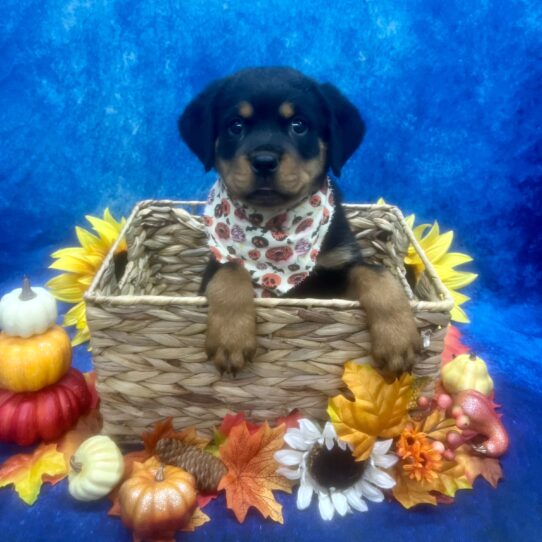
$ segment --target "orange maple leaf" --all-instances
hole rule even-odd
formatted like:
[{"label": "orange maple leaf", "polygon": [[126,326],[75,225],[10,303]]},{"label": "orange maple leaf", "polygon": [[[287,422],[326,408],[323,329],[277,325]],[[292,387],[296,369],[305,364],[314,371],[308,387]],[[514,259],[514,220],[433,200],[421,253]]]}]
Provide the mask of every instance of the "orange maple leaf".
[{"label": "orange maple leaf", "polygon": [[181,431],[176,431],[173,426],[173,419],[170,417],[160,421],[156,422],[150,431],[142,433],[141,437],[143,441],[145,449],[151,456],[154,452],[158,441],[164,438],[169,438],[179,440],[197,447],[203,449],[208,445],[211,439],[199,436],[193,426]]},{"label": "orange maple leaf", "polygon": [[503,472],[499,460],[494,458],[478,456],[473,453],[465,444],[456,450],[455,460],[463,466],[467,478],[470,484],[480,475],[496,489],[498,483],[503,477]]},{"label": "orange maple leaf", "polygon": [[285,424],[271,429],[266,421],[256,432],[251,433],[245,422],[232,428],[228,439],[220,448],[220,455],[228,470],[227,474],[220,481],[218,491],[225,489],[227,506],[233,511],[237,519],[241,523],[245,520],[248,510],[252,506],[259,510],[264,518],[270,517],[274,521],[283,524],[282,507],[275,499],[272,490],[280,490],[291,493],[291,481],[275,473],[279,465],[274,458],[274,453],[283,447],[283,438],[285,431]]}]

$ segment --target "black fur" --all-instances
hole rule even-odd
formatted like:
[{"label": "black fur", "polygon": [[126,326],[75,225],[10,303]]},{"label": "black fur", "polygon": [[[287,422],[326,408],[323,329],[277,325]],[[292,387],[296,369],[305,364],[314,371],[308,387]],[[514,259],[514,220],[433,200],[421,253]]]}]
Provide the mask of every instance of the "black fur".
[{"label": "black fur", "polygon": [[[324,142],[327,148],[325,164],[317,179],[318,183],[324,182],[329,169],[338,177],[345,163],[361,143],[365,132],[365,125],[356,107],[331,84],[320,84],[291,68],[255,68],[241,71],[229,77],[214,82],[195,98],[187,107],[179,120],[179,129],[183,139],[209,172],[219,158],[228,162],[239,151],[248,156],[255,150],[268,151],[280,158],[284,152],[294,152],[304,160],[316,158],[320,151],[320,141]],[[362,257],[343,210],[338,187],[333,183],[336,205],[334,216],[321,248],[320,257],[339,247],[350,247],[351,259],[339,268],[325,268],[318,263],[309,277],[288,293],[288,297],[316,297],[322,298],[343,297],[346,289],[348,270],[354,265],[362,263]],[[301,138],[291,131],[290,119],[282,118],[277,112],[280,105],[285,102],[293,103],[296,118],[302,117],[310,128]],[[245,100],[255,108],[253,117],[243,120],[243,131],[239,135],[231,132],[231,126],[239,117],[238,105]],[[204,294],[206,286],[220,265],[211,258],[203,278],[200,293]]]}]

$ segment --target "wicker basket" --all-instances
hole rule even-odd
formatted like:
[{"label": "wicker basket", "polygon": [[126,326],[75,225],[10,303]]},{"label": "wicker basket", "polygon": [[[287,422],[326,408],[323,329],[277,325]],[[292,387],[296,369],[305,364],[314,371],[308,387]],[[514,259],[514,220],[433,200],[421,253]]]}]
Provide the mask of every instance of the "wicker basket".
[{"label": "wicker basket", "polygon": [[[128,247],[128,262],[123,276],[117,281],[113,256],[121,239],[113,246],[86,295],[87,315],[105,432],[121,441],[135,440],[142,431],[158,419],[171,416],[178,427],[193,425],[204,431],[213,428],[228,411],[244,411],[253,420],[273,419],[296,408],[311,419],[324,420],[328,398],[344,391],[341,377],[344,361],[355,359],[362,363],[370,361],[370,343],[365,314],[356,302],[344,300],[287,299],[256,299],[258,346],[257,358],[235,378],[220,375],[204,352],[207,311],[206,298],[196,295],[208,255],[201,217],[195,212],[202,209],[202,202],[143,201],[134,208],[123,231]],[[415,364],[414,374],[423,379],[424,394],[431,394],[439,369],[445,334],[453,301],[427,260],[399,210],[390,205],[346,205],[346,212],[367,261],[383,264],[401,281],[408,295],[425,348]],[[427,267],[413,292],[406,279],[403,261],[409,242],[418,252]]]}]

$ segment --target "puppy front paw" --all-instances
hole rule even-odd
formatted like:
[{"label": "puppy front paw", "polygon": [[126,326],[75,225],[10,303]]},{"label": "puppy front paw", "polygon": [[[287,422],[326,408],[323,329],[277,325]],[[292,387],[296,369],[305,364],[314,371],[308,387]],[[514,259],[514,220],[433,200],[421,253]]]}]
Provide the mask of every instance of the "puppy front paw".
[{"label": "puppy front paw", "polygon": [[252,361],[257,349],[255,320],[248,315],[231,318],[214,311],[209,313],[208,325],[205,348],[209,360],[213,361],[220,373],[230,373],[234,376],[243,368],[246,363]]},{"label": "puppy front paw", "polygon": [[372,354],[376,366],[381,369],[393,373],[410,371],[415,363],[416,354],[421,350],[421,339],[415,324],[414,318],[410,311],[404,311],[393,314],[390,318],[373,321],[370,325],[370,332],[372,343]]}]

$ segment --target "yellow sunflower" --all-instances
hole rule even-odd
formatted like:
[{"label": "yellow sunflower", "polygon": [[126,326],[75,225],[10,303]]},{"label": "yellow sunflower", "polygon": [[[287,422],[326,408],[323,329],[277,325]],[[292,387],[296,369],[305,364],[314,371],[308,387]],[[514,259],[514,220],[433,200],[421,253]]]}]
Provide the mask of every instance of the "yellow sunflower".
[{"label": "yellow sunflower", "polygon": [[[75,304],[64,317],[63,326],[76,326],[77,332],[72,341],[73,347],[89,340],[89,332],[86,319],[85,304],[83,298],[84,293],[88,289],[108,252],[119,236],[120,232],[125,225],[126,219],[122,218],[118,223],[107,208],[101,218],[90,216],[85,216],[98,236],[78,226],[75,228],[77,237],[81,246],[62,249],[55,252],[50,256],[56,260],[49,268],[66,271],[47,282],[47,286],[58,300],[69,303]],[[122,240],[117,249],[117,253],[127,250],[126,241]]]},{"label": "yellow sunflower", "polygon": [[[471,298],[457,291],[470,284],[477,278],[477,274],[455,269],[460,265],[471,262],[472,258],[466,254],[455,252],[448,252],[453,241],[454,231],[449,231],[441,234],[438,222],[436,220],[433,225],[423,224],[414,227],[415,215],[410,215],[404,219],[412,230],[415,237],[441,280],[450,292],[455,304],[451,312],[451,319],[457,322],[466,323],[470,321],[461,306]],[[425,268],[424,264],[415,249],[410,244],[404,263],[412,268],[418,278]],[[377,203],[384,204],[384,200],[380,198]]]}]

